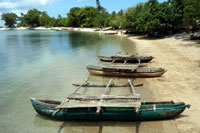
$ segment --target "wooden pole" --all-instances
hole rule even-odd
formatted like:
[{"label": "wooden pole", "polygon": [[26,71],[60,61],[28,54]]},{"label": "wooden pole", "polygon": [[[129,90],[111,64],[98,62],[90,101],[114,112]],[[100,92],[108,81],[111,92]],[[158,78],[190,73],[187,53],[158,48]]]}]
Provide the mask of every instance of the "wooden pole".
[{"label": "wooden pole", "polygon": [[[108,95],[110,91],[110,86],[113,80],[112,78],[107,85],[104,92],[105,95]],[[101,97],[99,104],[98,103],[96,114],[99,114],[101,110],[101,104],[103,101],[103,97]]]},{"label": "wooden pole", "polygon": [[[108,85],[106,84],[95,84],[89,83],[87,84],[83,84],[82,87],[105,87]],[[111,84],[110,87],[130,87],[129,83],[127,84]],[[144,86],[143,85],[142,83],[137,83],[139,84],[134,84],[134,87]],[[74,86],[80,86],[80,84],[71,84]],[[131,80],[131,82],[132,82],[132,81]]]},{"label": "wooden pole", "polygon": [[130,86],[132,94],[135,95],[136,94],[135,91],[134,87],[130,80],[128,80],[128,82]]},{"label": "wooden pole", "polygon": [[121,54],[123,52],[121,51],[118,52],[113,55]]},{"label": "wooden pole", "polygon": [[110,86],[113,80],[112,78],[107,85],[104,92],[105,95],[108,95],[110,91]]},{"label": "wooden pole", "polygon": [[76,93],[86,82],[87,84],[88,79],[88,78],[79,86],[78,87],[75,91],[74,93]]},{"label": "wooden pole", "polygon": [[115,61],[114,59],[111,63],[111,64],[115,62]]}]

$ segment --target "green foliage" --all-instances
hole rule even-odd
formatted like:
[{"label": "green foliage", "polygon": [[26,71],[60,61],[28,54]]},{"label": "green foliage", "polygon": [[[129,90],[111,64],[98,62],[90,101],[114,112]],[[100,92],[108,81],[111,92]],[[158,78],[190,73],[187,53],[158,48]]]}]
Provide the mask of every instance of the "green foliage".
[{"label": "green foliage", "polygon": [[183,0],[173,0],[171,1],[171,5],[172,9],[171,7],[172,13],[171,17],[173,28],[175,31],[176,31],[182,28],[183,28],[183,11],[184,7]]},{"label": "green foliage", "polygon": [[55,27],[57,22],[55,18],[53,18],[55,17],[51,18],[48,24],[48,27]]},{"label": "green foliage", "polygon": [[39,18],[39,22],[40,26],[48,26],[49,23],[51,19],[52,18],[48,16],[46,12],[43,12],[41,16]]},{"label": "green foliage", "polygon": [[98,9],[93,7],[86,6],[85,8],[82,8],[81,15],[81,21],[80,26],[83,27],[93,27],[93,22],[95,18],[98,13]]},{"label": "green foliage", "polygon": [[140,3],[135,7],[128,8],[128,9],[125,14],[125,22],[124,20],[122,26],[125,30],[126,29],[130,31],[139,32],[145,32],[146,30],[146,23],[148,20],[150,14],[147,8],[144,4],[145,3]]},{"label": "green foliage", "polygon": [[67,17],[68,21],[67,20],[67,25],[72,27],[76,27],[80,26],[81,14],[82,10],[81,12],[82,9],[78,7],[73,7],[75,8],[71,8],[69,13],[67,13]]},{"label": "green foliage", "polygon": [[67,18],[62,18],[60,14],[57,19],[53,17],[52,18],[46,13],[48,12],[43,12],[39,11],[36,9],[32,9],[28,11],[27,14],[25,14],[21,13],[21,16],[17,19],[19,19],[20,23],[17,24],[18,27],[23,26],[23,27],[27,27],[31,26],[32,27],[39,26],[52,27],[67,26]]},{"label": "green foliage", "polygon": [[169,34],[173,32],[177,32],[183,28],[183,8],[184,8],[182,0],[169,0],[166,2],[159,3],[157,0],[149,0],[148,2],[144,3],[140,3],[135,7],[128,8],[128,9],[125,14],[125,18],[122,25],[125,29],[138,33],[143,33],[151,35],[156,35],[156,36],[165,34]]},{"label": "green foliage", "polygon": [[40,26],[40,24],[39,19],[42,14],[42,12],[37,10],[38,9],[32,9],[28,11],[26,15],[25,13],[24,17],[23,15],[25,23],[33,27]]},{"label": "green foliage", "polygon": [[121,28],[123,24],[123,22],[125,18],[123,10],[120,10],[117,14],[114,10],[111,14],[111,16],[109,22],[110,20],[109,25],[111,26],[115,29]]},{"label": "green foliage", "polygon": [[97,14],[94,20],[93,25],[93,26],[98,27],[105,27],[109,26],[110,21],[110,17],[111,17],[109,13],[107,12],[103,12],[98,14]]},{"label": "green foliage", "polygon": [[110,26],[111,26],[115,29],[117,29],[121,27],[122,26],[123,18],[124,20],[123,16],[118,15],[114,17],[110,22]]},{"label": "green foliage", "polygon": [[61,14],[60,16],[59,14],[56,20],[56,22],[54,26],[54,27],[58,27],[67,26],[67,18],[62,18]]},{"label": "green foliage", "polygon": [[87,6],[83,8],[75,7],[69,10],[71,11],[67,14],[68,18],[68,26],[77,27],[93,27],[93,23],[98,13],[98,9],[93,7],[91,7]]},{"label": "green foliage", "polygon": [[17,27],[29,27],[31,25],[26,24],[28,23],[21,22],[17,24]]},{"label": "green foliage", "polygon": [[5,25],[9,27],[14,27],[14,26],[16,23],[18,16],[14,13],[4,13],[0,16],[3,17],[0,19],[5,21]]},{"label": "green foliage", "polygon": [[125,29],[132,32],[158,36],[159,35],[169,34],[183,30],[184,28],[195,29],[200,28],[200,0],[168,0],[164,2],[160,3],[156,0],[149,0],[144,3],[140,3],[133,7],[128,8],[126,11],[120,10],[117,14],[114,10],[110,15],[106,10],[106,9],[101,6],[99,0],[96,0],[97,8],[89,6],[83,7],[75,7],[71,8],[66,18],[60,15],[56,18],[52,17],[52,19],[46,12],[42,12],[36,9],[31,9],[25,14],[21,13],[20,17],[13,13],[7,13],[3,14],[1,19],[5,21],[5,25],[11,27],[15,25],[17,20],[20,21],[16,26],[40,26],[57,27],[61,26],[82,27],[106,27],[111,26],[116,29],[121,28]]},{"label": "green foliage", "polygon": [[200,28],[200,1],[198,0],[184,0],[184,15],[183,15],[184,17],[183,22],[186,27],[194,29]]}]

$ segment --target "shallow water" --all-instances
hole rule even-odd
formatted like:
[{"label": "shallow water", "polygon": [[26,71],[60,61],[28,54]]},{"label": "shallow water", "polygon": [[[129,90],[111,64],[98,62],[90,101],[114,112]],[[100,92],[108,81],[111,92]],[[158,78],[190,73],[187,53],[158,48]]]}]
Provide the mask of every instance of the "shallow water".
[{"label": "shallow water", "polygon": [[[137,123],[132,123],[122,124],[119,122],[113,122],[113,125],[108,122],[66,122],[50,120],[47,118],[37,115],[32,106],[29,100],[29,97],[33,97],[47,99],[64,100],[69,94],[73,92],[76,88],[71,85],[73,82],[79,83],[88,77],[92,81],[105,82],[109,81],[109,78],[93,76],[89,76],[84,64],[92,64],[99,63],[97,55],[111,55],[117,52],[122,51],[132,53],[138,52],[135,46],[133,43],[126,39],[114,36],[106,36],[102,34],[94,33],[59,31],[48,31],[26,30],[22,31],[12,30],[8,31],[0,31],[0,108],[0,132],[18,132],[22,133],[33,132],[88,132],[95,131],[99,132],[103,130],[102,126],[109,131],[113,130],[115,129],[109,129],[113,126],[119,131],[122,130],[126,131],[131,130],[129,131],[135,130]],[[79,90],[83,93],[100,94],[105,90],[100,88],[95,90],[86,89]],[[118,91],[114,90],[112,94],[121,93],[127,93],[130,91],[123,91],[125,90]],[[118,77],[115,82],[118,82]],[[123,127],[126,127],[126,130]]]}]

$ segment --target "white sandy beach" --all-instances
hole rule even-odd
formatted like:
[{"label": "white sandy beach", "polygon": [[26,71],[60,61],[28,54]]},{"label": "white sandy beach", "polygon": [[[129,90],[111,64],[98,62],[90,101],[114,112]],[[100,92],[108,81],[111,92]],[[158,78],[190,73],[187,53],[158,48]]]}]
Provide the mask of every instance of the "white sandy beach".
[{"label": "white sandy beach", "polygon": [[148,65],[151,67],[162,67],[168,70],[163,77],[160,78],[144,79],[148,81],[150,88],[157,100],[172,100],[183,101],[192,105],[190,109],[186,109],[178,119],[170,120],[171,124],[176,126],[178,132],[200,132],[200,126],[199,121],[200,115],[199,110],[200,112],[200,106],[197,104],[200,100],[199,94],[200,96],[200,75],[199,77],[200,71],[200,41],[193,41],[180,39],[176,39],[172,37],[161,39],[146,39],[140,36],[136,37],[127,37],[138,44],[136,45],[140,48],[140,45],[145,45],[145,49],[141,49],[141,54],[145,55],[151,55],[156,58]]}]

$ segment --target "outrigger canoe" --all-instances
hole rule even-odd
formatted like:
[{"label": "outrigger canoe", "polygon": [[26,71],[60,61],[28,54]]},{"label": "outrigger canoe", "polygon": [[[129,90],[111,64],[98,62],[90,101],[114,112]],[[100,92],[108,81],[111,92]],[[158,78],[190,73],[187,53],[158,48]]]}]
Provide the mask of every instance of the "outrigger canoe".
[{"label": "outrigger canoe", "polygon": [[[168,102],[140,102],[140,95],[136,93],[133,84],[129,79],[128,82],[131,90],[131,94],[125,95],[109,95],[113,79],[111,79],[107,85],[105,89],[104,94],[100,96],[93,96],[82,94],[76,93],[81,86],[81,85],[77,88],[75,92],[68,96],[66,100],[62,102],[61,101],[45,100],[31,98],[32,105],[38,114],[56,119],[67,120],[84,120],[89,121],[87,120],[94,121],[133,121],[152,120],[156,120],[174,118],[180,114],[184,111],[186,107],[190,108],[190,105],[183,102],[178,102],[176,103],[172,101]],[[88,81],[86,80],[82,85],[83,85]]]},{"label": "outrigger canoe", "polygon": [[94,75],[105,76],[111,76],[128,77],[158,77],[164,74],[167,71],[163,68],[146,68],[135,66],[116,66],[116,67],[112,65],[113,66],[105,65],[86,65],[87,68],[89,73]]},{"label": "outrigger canoe", "polygon": [[140,62],[142,63],[146,63],[150,62],[153,58],[152,56],[148,56],[144,57],[146,56],[131,55],[115,55],[111,56],[98,56],[98,57],[101,61],[108,62],[118,62],[125,63],[123,62],[130,63],[136,63]]},{"label": "outrigger canoe", "polygon": [[[124,104],[117,104],[117,105],[113,103],[109,105],[110,104],[102,104],[100,113],[97,113],[98,103],[93,102],[93,104],[88,104],[86,103],[81,105],[80,102],[76,102],[68,104],[64,106],[59,107],[62,103],[61,101],[43,100],[32,98],[31,97],[31,101],[34,108],[38,114],[52,118],[56,119],[65,120],[70,120],[103,121],[135,121],[154,120],[158,120],[174,118],[180,114],[184,111],[186,107],[190,108],[190,105],[183,102],[180,102],[176,103],[172,101],[168,102],[143,102]],[[138,110],[137,112],[137,108],[138,106]]]}]

